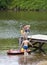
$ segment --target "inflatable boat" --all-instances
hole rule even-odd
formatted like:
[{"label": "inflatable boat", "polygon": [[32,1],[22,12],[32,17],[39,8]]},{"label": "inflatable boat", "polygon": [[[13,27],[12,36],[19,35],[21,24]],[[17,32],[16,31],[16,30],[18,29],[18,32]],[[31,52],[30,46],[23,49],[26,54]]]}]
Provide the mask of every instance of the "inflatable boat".
[{"label": "inflatable boat", "polygon": [[[7,53],[9,55],[23,55],[24,53],[24,51],[18,50],[8,50]],[[31,50],[29,50],[26,52],[30,54]]]}]

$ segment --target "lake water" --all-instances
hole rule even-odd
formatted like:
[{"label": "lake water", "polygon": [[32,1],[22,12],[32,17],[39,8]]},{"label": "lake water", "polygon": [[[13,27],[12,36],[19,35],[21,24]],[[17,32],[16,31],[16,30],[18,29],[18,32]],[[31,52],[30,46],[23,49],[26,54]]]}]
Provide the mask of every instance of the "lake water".
[{"label": "lake water", "polygon": [[[35,34],[47,34],[47,22],[45,21],[40,22],[36,21],[32,21],[20,20],[0,20],[0,38],[16,38],[20,36],[20,26],[24,24],[29,24],[30,24],[31,28],[30,31],[31,29],[30,34],[30,35]],[[30,22],[31,23],[29,23],[29,22]]]},{"label": "lake water", "polygon": [[15,56],[11,55],[7,55],[7,51],[0,51],[0,65],[35,65],[41,61],[46,61],[47,60],[47,56],[44,56],[40,54],[32,54],[25,57],[23,56],[25,55],[13,55]]}]

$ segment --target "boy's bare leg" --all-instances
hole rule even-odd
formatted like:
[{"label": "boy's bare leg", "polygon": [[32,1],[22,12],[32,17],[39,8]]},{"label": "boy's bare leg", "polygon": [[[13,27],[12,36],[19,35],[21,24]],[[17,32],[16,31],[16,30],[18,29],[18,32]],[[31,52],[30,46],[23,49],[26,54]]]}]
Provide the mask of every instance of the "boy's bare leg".
[{"label": "boy's bare leg", "polygon": [[24,50],[24,56],[27,56],[28,55],[27,50]]}]

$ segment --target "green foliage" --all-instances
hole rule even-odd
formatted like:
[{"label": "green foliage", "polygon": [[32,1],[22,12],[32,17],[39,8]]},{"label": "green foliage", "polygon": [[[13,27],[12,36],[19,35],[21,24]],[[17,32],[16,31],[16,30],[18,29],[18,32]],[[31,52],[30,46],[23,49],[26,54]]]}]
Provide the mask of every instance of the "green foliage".
[{"label": "green foliage", "polygon": [[6,4],[5,0],[1,0],[0,4],[1,3],[0,5],[5,5]]},{"label": "green foliage", "polygon": [[18,9],[19,6],[21,9],[30,9],[28,10],[33,9],[47,9],[47,0],[0,0],[0,7],[3,7],[1,6],[6,7],[9,9],[11,9],[16,8],[16,5]]}]

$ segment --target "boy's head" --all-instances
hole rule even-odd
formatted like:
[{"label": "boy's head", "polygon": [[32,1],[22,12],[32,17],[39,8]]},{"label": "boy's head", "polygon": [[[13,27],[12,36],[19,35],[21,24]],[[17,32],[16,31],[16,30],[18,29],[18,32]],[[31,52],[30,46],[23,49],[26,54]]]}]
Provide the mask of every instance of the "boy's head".
[{"label": "boy's head", "polygon": [[27,37],[24,37],[23,40],[27,40]]}]

